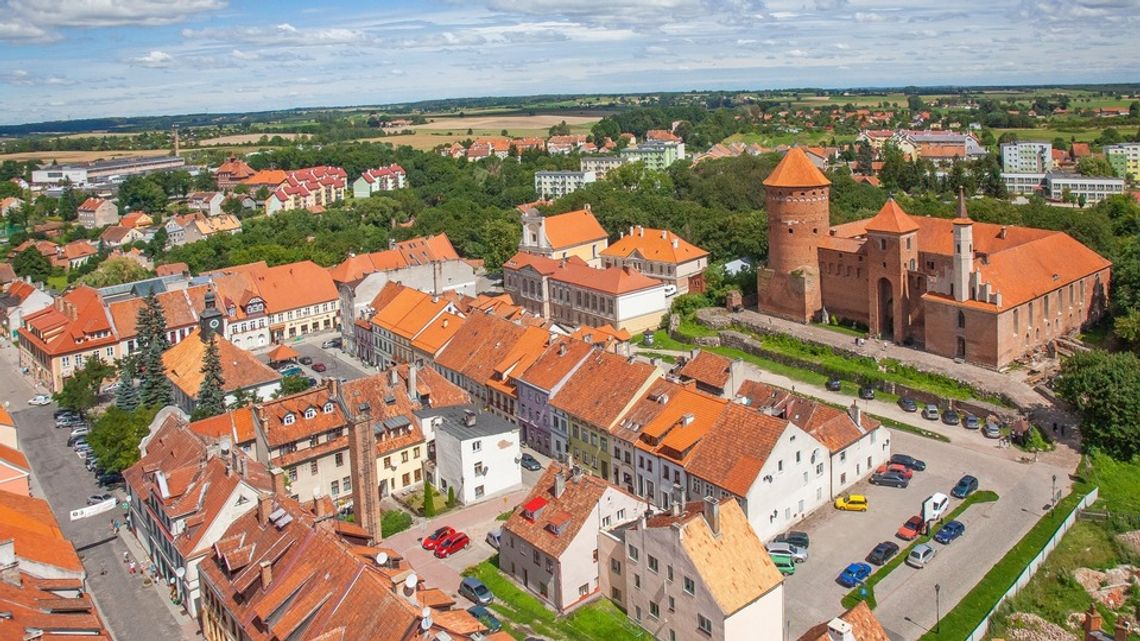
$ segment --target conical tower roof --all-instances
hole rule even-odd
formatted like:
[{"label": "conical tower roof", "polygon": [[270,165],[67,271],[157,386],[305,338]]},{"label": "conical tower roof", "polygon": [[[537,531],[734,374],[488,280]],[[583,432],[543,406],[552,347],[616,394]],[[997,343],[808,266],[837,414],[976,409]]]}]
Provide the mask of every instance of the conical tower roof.
[{"label": "conical tower roof", "polygon": [[893,198],[890,198],[877,214],[869,220],[865,226],[866,231],[871,232],[902,234],[918,230],[919,226],[896,202]]},{"label": "conical tower roof", "polygon": [[777,166],[762,183],[767,187],[818,187],[830,185],[830,181],[823,174],[807,157],[803,150],[797,147],[792,147]]}]

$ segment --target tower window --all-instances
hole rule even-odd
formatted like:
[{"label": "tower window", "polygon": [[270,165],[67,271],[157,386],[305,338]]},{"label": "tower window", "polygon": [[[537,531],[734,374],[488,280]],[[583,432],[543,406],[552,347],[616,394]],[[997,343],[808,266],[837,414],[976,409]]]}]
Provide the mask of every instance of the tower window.
[{"label": "tower window", "polygon": [[961,311],[959,311],[957,317],[957,325],[959,329],[964,329],[966,324],[965,314]]},{"label": "tower window", "polygon": [[788,229],[788,233],[791,234],[795,233],[794,232],[794,229],[790,227]]},{"label": "tower window", "polygon": [[887,242],[885,238],[880,238],[879,241],[880,250],[884,250],[885,251],[887,247]]}]

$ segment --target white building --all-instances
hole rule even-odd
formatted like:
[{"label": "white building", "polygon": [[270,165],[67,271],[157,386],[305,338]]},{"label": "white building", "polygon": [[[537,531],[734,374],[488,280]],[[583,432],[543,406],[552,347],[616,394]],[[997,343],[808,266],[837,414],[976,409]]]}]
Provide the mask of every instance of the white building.
[{"label": "white building", "polygon": [[425,410],[417,413],[425,435],[435,433],[435,459],[434,481],[437,488],[446,496],[453,488],[457,500],[463,504],[475,503],[493,495],[515,488],[521,484],[519,427],[489,413],[478,412],[469,406]]},{"label": "white building", "polygon": [[580,172],[593,172],[597,180],[603,180],[607,177],[608,172],[619,167],[627,162],[626,158],[619,156],[583,156],[580,160]]},{"label": "white building", "polygon": [[1047,142],[1014,142],[1000,144],[1002,171],[1014,174],[1041,174],[1049,172],[1053,168],[1052,159],[1052,144]]},{"label": "white building", "polygon": [[657,639],[675,641],[775,641],[784,638],[785,613],[783,579],[737,501],[708,498],[690,503],[675,502],[674,510],[642,518],[630,524],[608,530],[599,535],[598,549],[604,563],[602,581],[605,592],[625,613]]},{"label": "white building", "polygon": [[1077,174],[1047,173],[1045,179],[1046,197],[1051,200],[1062,200],[1066,190],[1079,202],[1083,196],[1086,203],[1094,204],[1110,196],[1124,193],[1125,183],[1124,178],[1084,176]]},{"label": "white building", "polygon": [[1037,193],[1043,189],[1043,184],[1045,177],[1045,173],[1007,173],[1003,172],[1001,176],[1007,190],[1011,194],[1018,194],[1023,195]]},{"label": "white building", "polygon": [[602,529],[621,525],[639,517],[649,508],[646,503],[610,484],[606,480],[552,463],[526,499],[513,513],[504,526],[500,546],[499,567],[516,581],[559,611],[564,612],[599,596],[609,596],[600,587],[600,564],[605,562],[599,553],[599,534]]},{"label": "white building", "polygon": [[581,188],[586,185],[596,181],[596,174],[592,171],[537,171],[534,177],[534,188],[539,197],[545,200],[560,198]]},{"label": "white building", "polygon": [[88,180],[87,168],[61,165],[55,166],[50,166],[32,171],[32,183],[36,185],[57,184],[68,182],[74,185],[85,185]]}]

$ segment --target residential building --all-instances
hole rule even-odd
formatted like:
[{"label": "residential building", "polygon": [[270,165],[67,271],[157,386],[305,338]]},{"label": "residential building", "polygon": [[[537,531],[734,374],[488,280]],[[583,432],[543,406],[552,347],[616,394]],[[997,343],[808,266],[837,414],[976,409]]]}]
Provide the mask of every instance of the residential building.
[{"label": "residential building", "polygon": [[577,257],[594,267],[601,265],[601,253],[608,245],[608,235],[598,222],[587,205],[585,209],[549,216],[542,216],[537,210],[531,209],[522,214],[522,236],[519,247],[519,251],[555,259]]},{"label": "residential building", "polygon": [[617,168],[626,163],[626,159],[621,156],[608,156],[601,155],[597,156],[583,156],[580,160],[580,172],[593,172],[597,180],[603,180],[607,177],[608,172]]},{"label": "residential building", "polygon": [[551,463],[522,504],[514,510],[503,526],[499,552],[499,568],[559,612],[566,612],[600,596],[610,595],[601,590],[600,569],[607,561],[599,555],[599,534],[603,529],[617,526],[640,517],[649,508],[646,503],[610,484],[604,479],[587,475],[580,470]]},{"label": "residential building", "polygon": [[709,253],[668,230],[636,226],[630,228],[627,236],[624,232],[619,240],[602,251],[602,263],[604,267],[627,267],[635,269],[645,275],[664,282],[673,288],[673,293],[684,294],[691,291],[700,292],[704,290],[703,274],[708,265]]},{"label": "residential building", "polygon": [[626,525],[603,530],[597,542],[603,565],[602,587],[622,610],[655,638],[682,641],[746,641],[783,638],[785,619],[783,579],[737,501],[712,498],[686,503],[677,502],[674,510],[641,518]]},{"label": "residential building", "polygon": [[585,341],[566,338],[559,338],[549,344],[541,355],[515,379],[518,400],[517,415],[523,442],[547,456],[560,459],[561,455],[554,450],[553,431],[554,415],[549,405],[550,398],[557,393],[592,352],[593,346]]},{"label": "residential building", "polygon": [[889,641],[890,637],[875,616],[864,600],[860,600],[858,604],[839,616],[813,627],[799,637],[797,641]]},{"label": "residential building", "polygon": [[534,184],[535,192],[543,199],[558,199],[596,181],[596,174],[591,171],[574,171],[564,170],[562,171],[536,171],[534,177]]},{"label": "residential building", "polygon": [[208,192],[194,192],[188,195],[186,204],[191,210],[205,214],[207,216],[219,216],[222,212],[221,207],[225,199],[224,194],[219,191],[210,191]]},{"label": "residential building", "polygon": [[370,319],[372,351],[370,363],[386,365],[412,362],[413,356],[412,340],[444,314],[457,315],[458,309],[454,302],[390,282],[384,287],[396,290],[394,294],[383,292],[378,298],[386,298],[386,304],[377,307],[379,311]]},{"label": "residential building", "polygon": [[213,274],[208,276],[208,281],[216,292],[218,309],[225,314],[224,331],[225,338],[237,347],[248,350],[268,346],[272,340],[270,326],[272,314],[268,309],[266,301],[261,295],[257,280],[251,272],[239,271],[228,274]]},{"label": "residential building", "polygon": [[80,204],[76,211],[78,224],[89,229],[95,229],[117,224],[119,220],[118,206],[112,201],[91,197]]},{"label": "residential building", "polygon": [[252,459],[256,442],[254,423],[253,408],[250,404],[218,415],[190,422],[187,428],[205,442],[210,443],[221,443],[224,439],[228,439],[231,447],[242,451]]},{"label": "residential building", "polygon": [[53,265],[67,271],[79,268],[85,264],[94,256],[98,254],[98,250],[94,244],[87,240],[82,239],[73,241],[57,247],[56,255],[50,259]]},{"label": "residential building", "polygon": [[335,331],[339,324],[339,295],[329,272],[311,261],[301,261],[270,267],[261,262],[229,267],[202,275],[212,281],[224,276],[240,276],[247,290],[257,295],[265,304],[264,310],[268,316],[271,341],[278,342],[310,334]]},{"label": "residential building", "polygon": [[420,410],[417,414],[425,428],[433,433],[435,438],[435,465],[432,471],[433,483],[441,492],[450,496],[452,492],[461,504],[468,505],[515,488],[521,484],[521,469],[518,462],[520,455],[519,427],[493,414],[478,412],[470,405]]},{"label": "residential building", "polygon": [[246,178],[241,180],[240,183],[248,188],[250,193],[256,193],[264,188],[267,194],[270,194],[286,181],[289,176],[288,172],[278,169],[264,169],[253,173]]},{"label": "residential building", "polygon": [[1140,142],[1132,142],[1109,145],[1105,145],[1103,149],[1106,158],[1113,167],[1117,176],[1126,178],[1132,176],[1132,183],[1140,179]]},{"label": "residential building", "polygon": [[[187,338],[199,325],[199,319],[206,306],[207,287],[197,286],[191,288],[170,290],[156,294],[156,298],[162,309],[166,325],[166,337],[168,344],[175,345]],[[137,320],[139,312],[146,304],[145,298],[133,296],[105,304],[115,328],[119,342],[118,355],[123,356],[135,353],[138,349],[137,336]]]},{"label": "residential building", "polygon": [[217,168],[214,173],[218,188],[223,191],[229,191],[245,180],[254,175],[255,171],[243,160],[239,160],[236,156],[231,156]]},{"label": "residential building", "polygon": [[546,150],[551,155],[565,155],[577,150],[586,145],[588,136],[581,134],[575,135],[561,135],[551,136],[546,142]]},{"label": "residential building", "polygon": [[30,283],[23,281],[15,281],[9,286],[7,291],[0,297],[0,306],[3,316],[2,321],[9,339],[15,341],[18,336],[18,330],[25,326],[25,318],[34,313],[52,306],[54,302],[52,296]]},{"label": "residential building", "polygon": [[7,217],[10,211],[22,209],[26,201],[16,197],[6,197],[1,199],[0,200],[0,216]]},{"label": "residential building", "polygon": [[552,429],[553,451],[561,460],[572,455],[573,462],[591,473],[606,479],[611,479],[613,432],[619,420],[661,375],[660,370],[649,363],[627,358],[596,348],[548,402],[552,413]]},{"label": "residential building", "polygon": [[1063,232],[975,222],[969,218],[964,194],[959,195],[958,217],[953,220],[908,215],[892,199],[873,218],[829,227],[829,181],[796,149],[792,149],[765,181],[770,245],[767,267],[758,271],[758,295],[761,312],[805,322],[827,315],[866,324],[872,335],[899,342],[908,341],[932,353],[999,368],[1067,333],[1097,320],[1106,310],[1111,263]]},{"label": "residential building", "polygon": [[183,231],[183,243],[187,244],[205,240],[217,235],[232,235],[242,231],[242,223],[236,216],[224,213],[210,216],[199,213],[186,219]]},{"label": "residential building", "polygon": [[344,199],[347,182],[347,174],[342,167],[316,166],[289,172],[265,202],[265,214],[271,216],[277,212],[298,209],[307,209],[316,213],[322,211],[330,204]]},{"label": "residential building", "polygon": [[82,368],[87,359],[99,358],[109,363],[117,358],[116,349],[118,340],[99,293],[90,287],[80,286],[57,298],[54,304],[24,317],[24,327],[18,329],[20,366],[36,383],[43,386],[50,392],[58,392],[66,379]]},{"label": "residential building", "polygon": [[119,226],[130,228],[136,228],[141,229],[153,226],[155,224],[153,218],[148,214],[144,212],[135,211],[127,214],[121,217],[118,222]]},{"label": "residential building", "polygon": [[404,188],[407,184],[405,171],[398,163],[387,166],[367,170],[358,178],[352,184],[354,198],[367,198],[380,191],[391,191]]},{"label": "residential building", "polygon": [[1052,144],[1047,142],[1016,141],[1001,144],[1000,148],[1002,168],[1002,172],[1014,174],[1043,174],[1053,170]]},{"label": "residential building", "polygon": [[626,162],[642,162],[649,171],[663,171],[677,161],[685,158],[684,144],[670,141],[646,141],[633,146],[626,147],[620,151],[621,158]]},{"label": "residential building", "polygon": [[1045,175],[1044,185],[1046,198],[1056,201],[1064,200],[1067,192],[1077,203],[1083,201],[1088,204],[1094,204],[1110,196],[1124,194],[1126,183],[1125,178],[1088,176],[1055,172],[1050,172]]},{"label": "residential building", "polygon": [[173,408],[166,408],[157,416],[141,443],[139,460],[123,472],[129,507],[128,527],[145,549],[162,581],[172,586],[191,617],[197,617],[200,606],[199,564],[210,555],[211,548],[240,516],[254,509],[260,497],[270,495],[274,483],[265,468],[226,441],[213,442],[205,440],[188,428],[186,417]]},{"label": "residential building", "polygon": [[[30,496],[30,476],[31,468],[24,454],[15,447],[0,442],[0,493],[12,493],[22,496]],[[0,430],[6,431],[10,429],[14,432],[14,426],[0,426]]]},{"label": "residential building", "polygon": [[105,248],[114,248],[119,247],[145,239],[143,232],[136,228],[129,228],[116,225],[108,226],[100,235],[99,238],[100,245]]},{"label": "residential building", "polygon": [[715,353],[695,348],[690,351],[688,356],[681,357],[673,373],[682,384],[693,383],[698,390],[712,395],[730,399],[737,397],[737,390],[747,378],[743,359],[730,359]]},{"label": "residential building", "polygon": [[628,266],[612,266],[602,269],[591,267],[576,257],[557,260],[538,255],[520,252],[503,264],[504,289],[529,312],[559,324],[574,327],[582,325],[597,326],[607,325],[633,333],[658,326],[668,307],[665,282],[644,275]]}]

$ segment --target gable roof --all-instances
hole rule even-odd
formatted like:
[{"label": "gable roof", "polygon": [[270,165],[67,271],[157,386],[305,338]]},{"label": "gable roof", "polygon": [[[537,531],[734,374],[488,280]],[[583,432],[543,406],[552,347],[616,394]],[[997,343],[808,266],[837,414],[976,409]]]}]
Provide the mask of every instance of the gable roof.
[{"label": "gable roof", "polygon": [[559,338],[548,346],[526,369],[518,378],[522,382],[547,392],[551,390],[570,374],[593,349],[591,345],[583,341],[564,338]]},{"label": "gable roof", "polygon": [[[249,352],[235,346],[225,338],[216,334],[210,339],[217,342],[222,369],[223,389],[228,393],[271,383],[281,379],[281,375],[264,364]],[[197,398],[204,376],[201,370],[207,344],[201,340],[198,328],[194,328],[189,335],[163,353],[163,363],[167,371],[167,378],[189,398]]]},{"label": "gable roof", "polygon": [[623,235],[617,242],[610,245],[601,252],[601,256],[627,258],[636,253],[647,260],[677,264],[684,263],[709,256],[708,252],[692,244],[670,230],[638,227],[631,227],[628,235]]},{"label": "gable roof", "polygon": [[351,256],[329,270],[331,276],[337,283],[347,283],[356,281],[371,273],[395,270],[411,266],[460,259],[446,233],[431,236],[414,238],[396,243],[387,250]]},{"label": "gable roof", "polygon": [[649,277],[634,269],[625,267],[593,268],[576,256],[565,259],[556,259],[540,255],[518,252],[503,265],[504,269],[520,270],[530,268],[556,281],[612,295],[618,295],[664,286],[664,282]]},{"label": "gable roof", "polygon": [[[632,361],[622,356],[596,348],[550,400],[551,406],[603,429],[610,429],[626,409],[634,402],[639,391],[650,381],[660,376],[660,371],[653,365],[639,361]],[[598,381],[606,381],[603,386]]]},{"label": "gable roof", "polygon": [[860,423],[856,423],[849,412],[831,406],[815,399],[793,394],[789,391],[757,381],[750,380],[742,384],[738,395],[749,400],[749,406],[789,421],[802,429],[825,446],[833,454],[846,448],[872,431],[881,427],[881,422],[864,412],[859,413]]},{"label": "gable roof", "polygon": [[869,232],[877,232],[897,234],[902,234],[917,231],[919,226],[896,202],[893,198],[889,198],[877,214],[866,222],[865,229]]},{"label": "gable roof", "polygon": [[436,357],[436,363],[440,366],[459,373],[479,384],[483,384],[492,378],[496,366],[513,348],[526,332],[527,328],[509,321],[485,314],[477,314],[469,316],[447,345]]},{"label": "gable roof", "polygon": [[772,417],[735,403],[729,403],[713,426],[697,445],[686,467],[688,472],[737,496],[745,497],[773,449],[788,426],[787,421]]},{"label": "gable roof", "polygon": [[13,539],[17,558],[61,569],[70,573],[82,573],[84,569],[72,544],[65,538],[46,500],[0,491],[0,540]]},{"label": "gable roof", "polygon": [[827,186],[831,183],[818,168],[808,158],[802,148],[793,147],[786,153],[784,157],[763,182],[766,187],[788,188],[793,187],[818,187]]},{"label": "gable roof", "polygon": [[608,239],[608,234],[589,210],[583,209],[546,217],[544,224],[546,237],[552,249],[557,250],[565,249],[597,241]]},{"label": "gable roof", "polygon": [[[323,385],[290,395],[258,403],[255,407],[257,421],[269,447],[274,448],[348,425],[348,419],[335,394],[335,381],[326,379]],[[304,417],[305,411],[313,408],[316,412],[312,418]],[[292,422],[287,423],[285,418],[290,415],[294,416]],[[329,407],[330,411],[325,413],[325,407]]]},{"label": "gable roof", "polygon": [[[890,641],[890,637],[864,601],[860,601],[857,605],[837,617],[851,625],[854,641]],[[811,628],[796,641],[830,641],[831,637],[828,630],[828,622],[823,622]]]},{"label": "gable roof", "polygon": [[230,438],[232,443],[237,446],[254,441],[256,436],[255,432],[252,406],[245,406],[216,416],[191,422],[188,427],[194,433],[207,439],[216,441],[224,437]]},{"label": "gable roof", "polygon": [[[603,478],[581,473],[575,475],[563,465],[552,462],[523,502],[521,508],[516,508],[506,522],[504,528],[553,558],[560,558],[586,522],[607,490],[620,491]],[[554,495],[557,474],[564,475],[564,489],[560,497]],[[525,515],[529,508],[537,508],[538,515],[533,520]],[[553,521],[558,524],[560,532],[556,533],[546,527]]]},{"label": "gable roof", "polygon": [[[716,388],[724,389],[730,383],[732,360],[710,351],[698,350],[694,356],[687,360],[677,373],[683,379],[687,378]],[[731,393],[736,390],[727,390]]]}]

